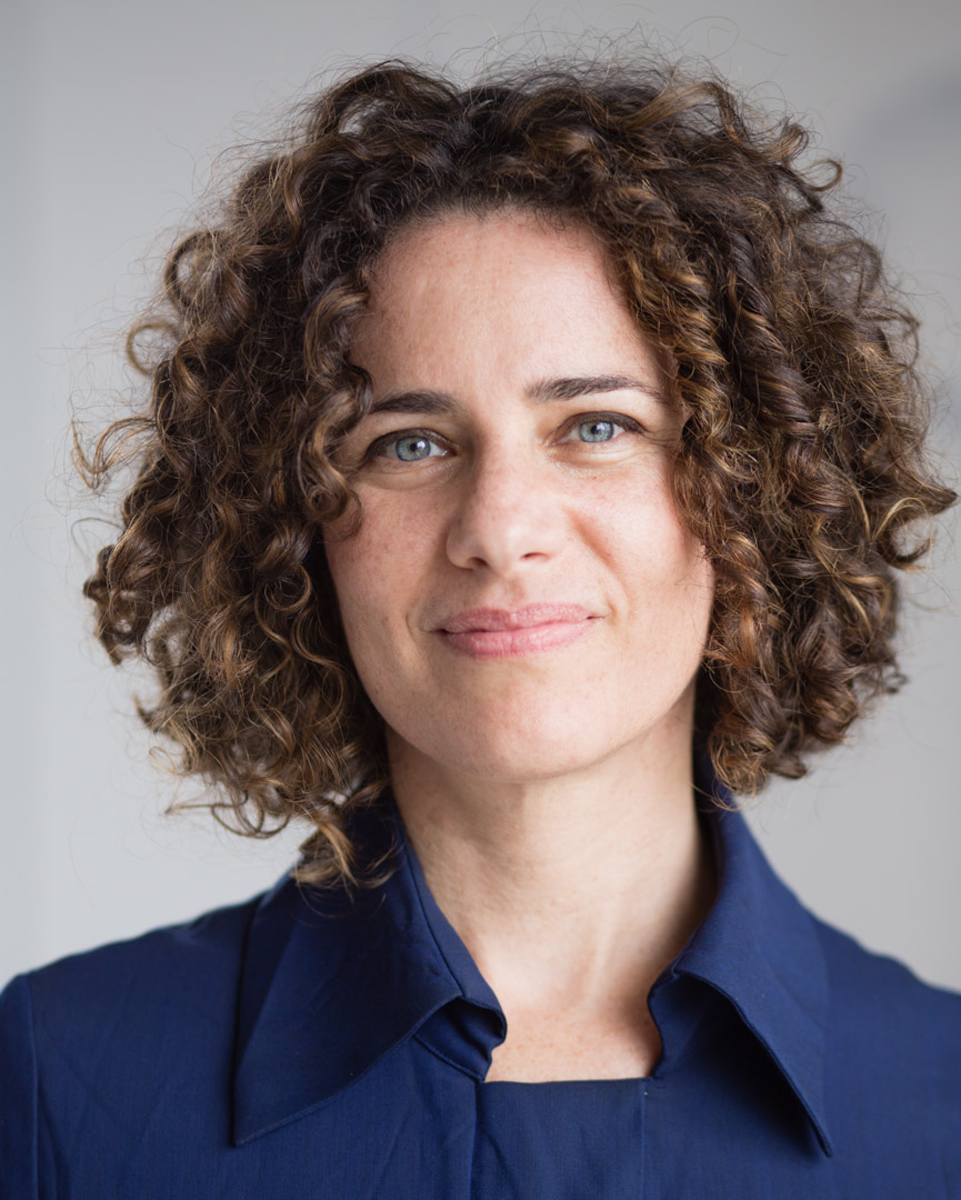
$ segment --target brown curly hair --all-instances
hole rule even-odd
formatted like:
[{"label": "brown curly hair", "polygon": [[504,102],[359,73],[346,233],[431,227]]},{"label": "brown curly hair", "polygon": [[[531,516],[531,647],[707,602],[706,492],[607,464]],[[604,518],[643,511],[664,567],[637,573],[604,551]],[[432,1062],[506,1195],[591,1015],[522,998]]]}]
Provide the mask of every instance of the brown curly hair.
[{"label": "brown curly hair", "polygon": [[149,398],[76,455],[87,483],[100,489],[122,462],[137,475],[122,501],[120,535],[100,552],[84,593],[97,606],[97,635],[115,663],[134,653],[153,666],[160,685],[155,703],[139,712],[150,729],[180,746],[179,769],[211,784],[209,807],[237,831],[266,836],[297,816],[313,824],[299,875],[315,883],[354,881],[356,860],[344,814],[379,797],[389,780],[382,725],[353,669],[322,547],[320,525],[343,515],[357,499],[336,448],[370,406],[370,378],[349,360],[351,328],[365,306],[373,265],[386,242],[407,222],[455,208],[479,214],[519,205],[589,225],[608,245],[639,329],[674,358],[679,395],[689,410],[672,479],[678,510],[715,565],[716,593],[711,630],[697,684],[695,739],[734,792],[755,793],[772,773],[798,778],[808,752],[839,742],[870,700],[901,685],[893,647],[900,591],[895,575],[925,554],[931,537],[908,539],[909,525],[944,511],[956,498],[924,461],[930,398],[917,368],[916,323],[885,277],[878,250],[841,217],[838,164],[804,166],[809,134],[790,118],[767,119],[715,76],[650,62],[581,62],[568,58],[492,72],[467,87],[399,59],[363,68],[309,101],[287,143],[245,167],[214,219],[179,241],[166,261],[158,306],[135,323],[128,347],[149,382]]}]

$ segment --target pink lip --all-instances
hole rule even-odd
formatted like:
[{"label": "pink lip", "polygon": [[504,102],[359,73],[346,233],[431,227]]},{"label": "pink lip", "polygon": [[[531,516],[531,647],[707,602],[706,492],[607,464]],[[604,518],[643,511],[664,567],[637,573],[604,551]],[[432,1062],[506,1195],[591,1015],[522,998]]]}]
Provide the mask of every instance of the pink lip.
[{"label": "pink lip", "polygon": [[534,604],[520,610],[477,609],[462,613],[446,622],[444,627],[438,631],[451,649],[475,658],[497,658],[541,652],[567,645],[587,633],[595,625],[594,614],[578,605]]},{"label": "pink lip", "polygon": [[563,604],[534,603],[517,610],[489,608],[478,608],[465,611],[443,621],[439,627],[441,631],[453,634],[477,631],[499,631],[525,629],[535,626],[556,623],[576,623],[585,621],[593,615],[589,610],[579,605]]}]

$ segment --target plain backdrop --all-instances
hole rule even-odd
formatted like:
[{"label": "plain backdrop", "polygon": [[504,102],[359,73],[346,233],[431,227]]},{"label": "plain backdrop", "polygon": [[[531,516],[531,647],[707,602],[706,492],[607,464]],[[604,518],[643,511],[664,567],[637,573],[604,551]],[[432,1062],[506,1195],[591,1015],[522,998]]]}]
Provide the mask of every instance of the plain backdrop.
[{"label": "plain backdrop", "polygon": [[[133,710],[134,675],[115,672],[93,639],[79,588],[96,547],[110,536],[70,480],[67,458],[70,403],[97,418],[121,383],[115,335],[143,295],[172,232],[207,185],[217,153],[272,131],[286,100],[358,62],[399,55],[446,65],[463,77],[486,58],[535,52],[632,31],[667,50],[706,58],[761,102],[797,111],[817,132],[819,149],[844,159],[850,194],[865,208],[865,227],[881,239],[925,318],[925,355],[942,382],[937,434],[945,473],[956,485],[960,458],[958,314],[961,310],[961,61],[961,7],[956,0],[807,0],[806,4],[732,0],[722,6],[687,0],[649,4],[537,3],[525,10],[506,0],[463,6],[453,2],[226,0],[15,0],[4,7],[0,55],[2,167],[3,539],[3,815],[0,831],[0,979],[50,959],[241,899],[269,885],[291,862],[302,830],[268,843],[246,842],[219,832],[206,815],[162,816],[174,793],[170,778],[151,762]],[[961,791],[958,776],[961,565],[950,518],[928,576],[908,606],[902,660],[908,686],[800,782],[773,784],[750,818],[775,866],[813,910],[875,949],[898,956],[929,981],[960,987]]]}]

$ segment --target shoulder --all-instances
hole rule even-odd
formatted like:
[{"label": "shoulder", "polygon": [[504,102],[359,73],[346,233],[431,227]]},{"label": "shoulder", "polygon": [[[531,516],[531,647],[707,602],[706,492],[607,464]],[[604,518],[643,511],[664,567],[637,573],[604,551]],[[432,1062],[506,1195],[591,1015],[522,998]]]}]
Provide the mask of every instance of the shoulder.
[{"label": "shoulder", "polygon": [[96,1071],[109,1073],[111,1065],[168,1055],[175,1044],[179,1053],[204,1046],[209,1052],[223,1040],[214,1031],[231,1029],[248,928],[262,898],[258,896],[246,902],[206,913],[187,923],[157,929],[137,937],[66,957],[13,979],[0,994],[0,1072],[33,1089],[44,1076],[80,1078]]},{"label": "shoulder", "polygon": [[[224,1089],[229,1087],[241,979],[249,930],[264,900],[260,895],[246,902],[212,911],[186,923],[157,929],[135,938],[70,956],[13,979],[0,994],[0,1157],[5,1164],[4,1196],[37,1195],[40,1179],[56,1177],[67,1158],[78,1179],[99,1179],[111,1138],[138,1145],[157,1121],[183,1139],[206,1136],[226,1141]],[[92,1184],[83,1194],[103,1194]]]},{"label": "shoulder", "polygon": [[926,1045],[942,1054],[954,1054],[961,1067],[961,993],[924,982],[905,965],[893,957],[868,950],[850,935],[817,918],[812,918],[824,955],[829,981],[832,1021],[850,1036],[871,1036],[881,1032],[898,1033],[916,1051]]},{"label": "shoulder", "polygon": [[63,958],[15,979],[9,986],[28,990],[36,1017],[48,1019],[66,1018],[73,1027],[108,1006],[114,1012],[128,997],[151,1008],[160,1007],[173,992],[179,997],[178,1009],[193,998],[215,994],[219,986],[235,987],[249,923],[263,897],[257,896],[248,901],[208,912],[186,923],[159,928],[136,937]]},{"label": "shoulder", "polygon": [[943,1158],[946,1170],[958,1171],[957,1150],[961,1136],[961,993],[924,983],[907,966],[893,958],[867,950],[852,937],[813,917],[827,968],[829,1003],[826,1033],[825,1084],[832,1124],[842,1135],[838,1142],[856,1141],[865,1128],[883,1132],[897,1144],[909,1137],[921,1155],[924,1146],[932,1162]]}]

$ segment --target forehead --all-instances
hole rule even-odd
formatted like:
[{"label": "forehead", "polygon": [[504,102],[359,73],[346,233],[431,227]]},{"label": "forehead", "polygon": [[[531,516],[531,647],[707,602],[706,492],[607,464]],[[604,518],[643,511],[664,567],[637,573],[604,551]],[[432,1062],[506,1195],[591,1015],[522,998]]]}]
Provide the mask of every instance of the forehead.
[{"label": "forehead", "polygon": [[599,234],[582,224],[563,223],[526,210],[506,210],[484,215],[448,213],[405,227],[386,247],[371,273],[368,308],[355,327],[351,356],[374,371],[403,363],[420,372],[449,367],[454,358],[467,370],[560,368],[598,370],[649,364],[652,352],[640,333],[617,279],[616,267]]},{"label": "forehead", "polygon": [[583,264],[605,258],[605,247],[600,233],[576,217],[528,207],[505,205],[485,212],[475,212],[464,209],[447,209],[408,221],[388,241],[378,260],[378,267],[387,269],[410,252],[421,254],[429,247],[437,257],[452,260],[461,258],[474,246],[482,246],[484,250],[497,249],[519,259],[526,255],[551,253],[581,259]]}]

